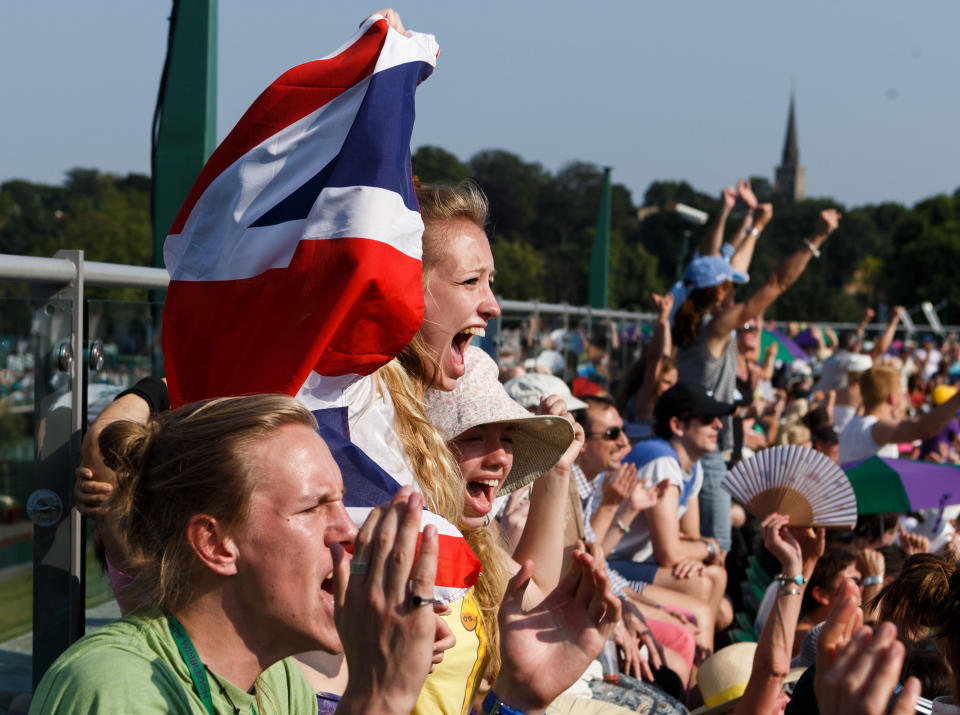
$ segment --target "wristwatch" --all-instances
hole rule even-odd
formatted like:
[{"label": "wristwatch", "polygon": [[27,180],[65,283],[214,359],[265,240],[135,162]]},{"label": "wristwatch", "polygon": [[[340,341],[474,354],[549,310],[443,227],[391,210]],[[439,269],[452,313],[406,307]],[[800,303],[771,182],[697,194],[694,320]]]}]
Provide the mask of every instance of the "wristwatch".
[{"label": "wristwatch", "polygon": [[716,549],[712,542],[706,538],[702,540],[706,547],[708,554],[708,558],[714,558],[716,555]]}]

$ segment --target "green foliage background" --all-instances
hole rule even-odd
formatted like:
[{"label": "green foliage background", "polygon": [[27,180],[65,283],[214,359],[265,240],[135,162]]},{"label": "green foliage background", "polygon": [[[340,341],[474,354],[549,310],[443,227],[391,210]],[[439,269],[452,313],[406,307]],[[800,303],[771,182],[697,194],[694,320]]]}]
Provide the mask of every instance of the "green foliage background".
[{"label": "green foliage background", "polygon": [[[948,302],[940,316],[946,323],[960,321],[960,285],[952,276],[960,255],[960,191],[929,197],[912,208],[893,203],[847,208],[825,197],[790,205],[779,201],[766,178],[752,177],[757,197],[775,203],[774,220],[758,242],[749,284],[739,289],[745,295],[756,289],[813,228],[820,209],[835,206],[845,214],[840,227],[825,245],[823,255],[766,314],[773,319],[858,320],[863,305],[915,305],[921,301]],[[496,292],[504,298],[585,304],[587,300],[589,261],[601,191],[602,167],[575,160],[554,173],[503,149],[481,151],[465,162],[438,146],[421,146],[413,156],[414,173],[425,183],[452,183],[472,177],[489,196],[492,215],[488,229],[497,266]],[[150,178],[140,175],[116,176],[91,169],[70,170],[61,187],[14,180],[0,185],[0,253],[47,256],[62,248],[83,248],[86,259],[149,266],[152,255],[149,212]],[[635,310],[649,308],[649,293],[668,290],[705,230],[683,221],[675,212],[664,210],[669,201],[679,201],[711,213],[718,209],[718,200],[683,181],[655,181],[637,204],[625,185],[612,184],[610,307]],[[143,292],[99,289],[92,296],[142,300]],[[0,283],[0,295],[24,294],[25,286]],[[727,230],[732,234],[738,219],[732,218]]]}]

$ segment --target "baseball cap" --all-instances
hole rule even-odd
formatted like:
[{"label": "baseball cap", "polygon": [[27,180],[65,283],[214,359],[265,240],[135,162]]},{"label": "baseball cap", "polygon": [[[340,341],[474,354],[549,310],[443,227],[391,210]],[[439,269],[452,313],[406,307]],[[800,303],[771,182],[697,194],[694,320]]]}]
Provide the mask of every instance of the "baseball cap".
[{"label": "baseball cap", "polygon": [[717,401],[701,386],[691,383],[677,383],[662,394],[658,399],[654,407],[654,413],[655,423],[664,424],[674,417],[690,414],[711,417],[729,415],[736,409],[734,404]]},{"label": "baseball cap", "polygon": [[718,256],[710,255],[694,259],[688,266],[684,275],[684,282],[691,284],[694,289],[706,288],[718,285],[728,281],[741,284],[749,282],[749,278],[747,274],[734,270],[727,261]]}]

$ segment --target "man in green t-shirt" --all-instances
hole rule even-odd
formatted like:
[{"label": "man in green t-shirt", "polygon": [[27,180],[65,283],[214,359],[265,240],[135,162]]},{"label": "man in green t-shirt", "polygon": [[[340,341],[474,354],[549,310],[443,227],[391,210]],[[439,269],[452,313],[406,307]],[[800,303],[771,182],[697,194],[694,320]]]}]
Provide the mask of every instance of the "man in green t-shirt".
[{"label": "man in green t-shirt", "polygon": [[[105,428],[98,441],[106,464],[118,474],[111,507],[139,565],[124,595],[133,613],[78,641],[51,666],[36,690],[30,713],[75,712],[316,713],[316,696],[288,656],[313,649],[346,654],[351,678],[341,704],[351,711],[371,713],[410,711],[422,686],[433,655],[435,617],[431,605],[439,542],[434,526],[425,527],[416,556],[423,497],[403,488],[388,506],[375,510],[358,533],[344,506],[341,474],[309,411],[290,397],[256,395],[199,402],[161,415],[148,425],[119,420]],[[364,608],[342,608],[348,600]],[[352,562],[346,551],[357,548]]]}]

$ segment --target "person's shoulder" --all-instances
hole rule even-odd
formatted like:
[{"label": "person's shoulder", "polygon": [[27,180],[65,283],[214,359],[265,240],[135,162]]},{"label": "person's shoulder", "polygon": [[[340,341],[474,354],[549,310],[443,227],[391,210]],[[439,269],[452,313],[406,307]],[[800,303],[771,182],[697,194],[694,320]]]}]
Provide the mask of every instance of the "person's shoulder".
[{"label": "person's shoulder", "polygon": [[165,659],[163,649],[157,649],[155,629],[162,625],[151,619],[132,616],[111,623],[77,641],[55,661],[42,679],[35,694],[31,712],[88,712],[94,710],[121,712],[132,708],[146,712],[156,708],[158,712],[180,703],[182,699],[175,675]]},{"label": "person's shoulder", "polygon": [[287,703],[285,711],[292,713],[305,713],[316,712],[316,694],[293,659],[289,657],[281,660],[266,669],[259,678],[259,682],[266,685],[270,692],[276,694],[285,693]]},{"label": "person's shoulder", "polygon": [[662,457],[671,457],[676,458],[676,452],[668,442],[658,437],[640,441],[635,444],[624,458],[623,461],[635,464],[639,470],[649,463]]},{"label": "person's shoulder", "polygon": [[665,480],[671,481],[670,483],[682,488],[685,476],[675,455],[666,454],[655,458],[646,463],[644,467],[638,471],[638,478],[648,480],[649,485],[653,486]]}]

